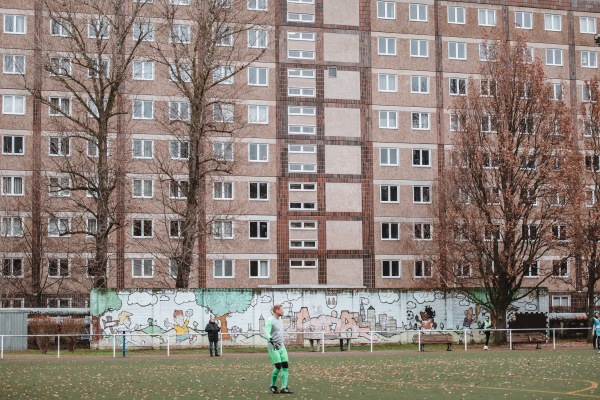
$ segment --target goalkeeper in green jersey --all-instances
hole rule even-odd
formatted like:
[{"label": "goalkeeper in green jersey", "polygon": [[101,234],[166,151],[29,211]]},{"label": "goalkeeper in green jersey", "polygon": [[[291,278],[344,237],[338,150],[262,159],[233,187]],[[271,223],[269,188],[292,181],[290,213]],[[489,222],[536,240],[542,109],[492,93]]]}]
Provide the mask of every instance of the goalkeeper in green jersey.
[{"label": "goalkeeper in green jersey", "polygon": [[[265,337],[268,342],[267,347],[270,360],[274,367],[271,377],[271,384],[270,389],[271,393],[291,394],[293,393],[288,386],[289,368],[287,351],[284,345],[284,337],[283,324],[281,318],[283,315],[283,310],[282,305],[278,304],[273,306],[272,311],[272,316],[267,319],[265,326]],[[281,390],[279,391],[277,387],[277,379],[281,371]]]}]

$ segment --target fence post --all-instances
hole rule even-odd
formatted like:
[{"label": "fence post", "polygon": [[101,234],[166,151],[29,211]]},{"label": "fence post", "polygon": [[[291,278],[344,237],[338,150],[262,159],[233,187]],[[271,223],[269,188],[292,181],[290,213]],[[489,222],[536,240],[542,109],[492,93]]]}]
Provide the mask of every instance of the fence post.
[{"label": "fence post", "polygon": [[372,331],[368,332],[370,333],[370,352],[373,352],[373,333]]},{"label": "fence post", "polygon": [[122,357],[125,357],[126,355],[126,334],[124,330],[122,336],[123,336],[122,353]]},{"label": "fence post", "polygon": [[513,350],[512,341],[512,331],[513,330],[509,329],[509,350]]},{"label": "fence post", "polygon": [[556,346],[555,339],[555,335],[556,329],[554,328],[552,328],[553,340],[553,350],[555,350]]},{"label": "fence post", "polygon": [[113,333],[113,358],[117,357],[116,356],[116,335],[117,334]]},{"label": "fence post", "polygon": [[[219,344],[220,349],[219,350],[219,354],[222,355],[223,353],[223,336],[221,332],[219,332],[220,339]],[[209,342],[209,346],[210,348],[210,344]]]},{"label": "fence post", "polygon": [[169,358],[170,354],[170,337],[168,333],[167,335],[167,355]]},{"label": "fence post", "polygon": [[467,330],[465,330],[463,335],[464,337],[464,351],[467,351],[467,345],[468,339]]},{"label": "fence post", "polygon": [[61,336],[59,333],[57,336],[58,340],[57,338],[57,358],[61,359],[60,358],[60,340]]},{"label": "fence post", "polygon": [[325,331],[321,332],[322,338],[321,342],[322,348],[322,353],[326,352],[325,351],[324,348],[325,347],[324,343],[325,337],[325,332],[323,332]]},{"label": "fence post", "polygon": [[4,335],[0,335],[0,359],[3,359],[4,357]]},{"label": "fence post", "polygon": [[421,330],[418,330],[418,351],[422,351],[421,342]]}]

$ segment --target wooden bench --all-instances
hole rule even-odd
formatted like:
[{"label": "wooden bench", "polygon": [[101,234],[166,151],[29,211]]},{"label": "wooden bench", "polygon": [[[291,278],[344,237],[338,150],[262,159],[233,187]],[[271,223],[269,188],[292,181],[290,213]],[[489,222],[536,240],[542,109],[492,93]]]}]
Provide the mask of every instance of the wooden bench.
[{"label": "wooden bench", "polygon": [[[424,351],[425,344],[447,344],[447,351],[452,351],[453,338],[451,334],[421,334],[420,340],[420,344],[419,351]],[[419,343],[418,334],[415,338],[416,343]]]},{"label": "wooden bench", "polygon": [[310,344],[311,351],[318,351],[321,346],[321,341],[324,337],[325,340],[339,340],[340,347],[340,351],[346,351],[350,349],[350,340],[357,338],[356,336],[348,336],[341,334],[327,334],[323,335],[318,333],[308,333],[304,335],[304,340],[308,340]]},{"label": "wooden bench", "polygon": [[536,343],[536,349],[541,349],[541,344],[546,342],[546,335],[541,332],[514,332],[511,337],[512,349],[515,349],[515,343]]}]

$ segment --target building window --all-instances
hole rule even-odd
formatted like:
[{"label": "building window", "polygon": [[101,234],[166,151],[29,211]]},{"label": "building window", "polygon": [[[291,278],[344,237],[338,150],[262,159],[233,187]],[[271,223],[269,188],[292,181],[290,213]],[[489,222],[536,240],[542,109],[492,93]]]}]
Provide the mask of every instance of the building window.
[{"label": "building window", "polygon": [[264,11],[267,10],[267,4],[268,4],[267,0],[248,0],[247,2],[247,6],[248,10]]},{"label": "building window", "polygon": [[219,260],[214,260],[214,278],[234,278],[234,265],[233,260],[217,259]]},{"label": "building window", "polygon": [[132,198],[153,198],[153,179],[133,179],[132,184]]},{"label": "building window", "polygon": [[169,223],[169,237],[173,239],[181,239],[183,236],[183,220],[170,220]]},{"label": "building window", "polygon": [[232,66],[219,66],[214,69],[213,75],[213,79],[214,83],[221,84],[225,84],[230,85],[234,83],[234,72]]},{"label": "building window", "polygon": [[70,21],[66,19],[62,18],[52,18],[50,22],[50,30],[51,36],[55,36],[68,37],[71,33],[72,27]]},{"label": "building window", "polygon": [[522,225],[522,234],[523,240],[530,241],[534,241],[538,239],[539,239],[539,226],[535,224],[526,224]]},{"label": "building window", "polygon": [[95,218],[87,218],[86,221],[86,235],[90,237],[95,237],[97,234],[98,226],[97,219]]},{"label": "building window", "polygon": [[417,240],[431,240],[432,238],[432,225],[429,223],[415,223],[414,226],[414,238]]},{"label": "building window", "polygon": [[48,218],[48,226],[47,228],[49,237],[63,237],[69,235],[70,229],[70,218]]},{"label": "building window", "polygon": [[64,278],[70,276],[70,265],[68,258],[49,258],[48,261],[48,277],[55,278]]},{"label": "building window", "polygon": [[530,12],[515,12],[515,24],[516,28],[521,29],[532,29],[532,13]]},{"label": "building window", "polygon": [[313,14],[288,12],[287,15],[287,21],[290,22],[300,22],[313,23],[315,20],[315,15]]},{"label": "building window", "polygon": [[269,117],[268,115],[269,107],[265,105],[248,105],[248,124],[269,124]]},{"label": "building window", "polygon": [[109,21],[103,18],[99,19],[95,18],[90,18],[88,21],[88,37],[91,38],[104,39],[108,39],[109,35]]},{"label": "building window", "polygon": [[584,16],[580,17],[580,33],[595,34],[596,34],[596,18],[594,17],[582,17]]},{"label": "building window", "polygon": [[553,237],[557,240],[562,241],[566,241],[568,240],[567,229],[566,225],[553,225],[552,227],[552,231]]},{"label": "building window", "polygon": [[170,101],[169,104],[169,118],[173,121],[177,120],[182,121],[190,121],[190,105],[188,102],[180,101]]},{"label": "building window", "polygon": [[414,264],[414,277],[417,278],[428,278],[432,276],[432,262],[428,260],[416,260]]},{"label": "building window", "polygon": [[431,203],[431,187],[429,186],[413,186],[413,202],[416,203],[422,204]]},{"label": "building window", "polygon": [[290,221],[289,224],[289,229],[292,230],[316,230],[318,225],[317,221]]},{"label": "building window", "polygon": [[171,277],[176,279],[178,274],[179,268],[179,262],[177,259],[173,258],[172,257],[169,261],[169,267],[168,265],[169,272],[168,272]]},{"label": "building window", "polygon": [[398,148],[380,148],[380,165],[383,166],[397,166],[399,165],[398,156]]},{"label": "building window", "polygon": [[316,73],[314,69],[289,69],[288,72],[288,78],[299,78],[314,79],[316,75]]},{"label": "building window", "polygon": [[396,7],[395,2],[381,1],[377,1],[377,18],[382,19],[395,19],[396,17]]},{"label": "building window", "polygon": [[255,86],[268,86],[268,68],[256,67],[248,67],[248,85]]},{"label": "building window", "polygon": [[256,29],[249,29],[248,32],[248,48],[266,48],[268,44],[268,36],[266,30]]},{"label": "building window", "polygon": [[382,223],[381,226],[381,240],[399,240],[399,223]]},{"label": "building window", "polygon": [[268,221],[249,221],[249,239],[269,239],[269,225]]},{"label": "building window", "polygon": [[229,103],[217,103],[213,105],[213,118],[215,122],[229,123],[233,122],[234,114],[234,105]]},{"label": "building window", "polygon": [[66,177],[50,177],[48,181],[49,191],[49,195],[52,197],[69,197],[70,195],[71,182],[70,178]]},{"label": "building window", "polygon": [[169,77],[171,81],[176,82],[191,82],[191,78],[192,74],[191,65],[186,63],[174,64],[176,63],[171,63],[169,67]]},{"label": "building window", "polygon": [[213,182],[213,199],[218,200],[233,200],[233,182]]},{"label": "building window", "polygon": [[310,97],[315,97],[316,92],[315,88],[308,88],[292,87],[288,87],[288,94],[289,96]]},{"label": "building window", "polygon": [[233,144],[230,142],[213,142],[212,146],[213,152],[213,157],[218,161],[233,161]]},{"label": "building window", "polygon": [[5,278],[21,278],[24,276],[23,269],[23,259],[19,258],[5,258],[1,260],[2,263],[1,276]]},{"label": "building window", "polygon": [[523,263],[523,276],[526,278],[534,278],[539,276],[538,273],[538,263],[539,262],[535,261],[531,263]]},{"label": "building window", "polygon": [[300,210],[315,211],[317,208],[316,202],[290,202],[289,205],[289,209],[292,210]]},{"label": "building window", "polygon": [[569,295],[557,296],[553,295],[552,298],[552,307],[570,307],[571,303],[571,298]]},{"label": "building window", "polygon": [[180,160],[184,160],[189,158],[189,141],[169,141],[169,150],[171,159]]},{"label": "building window", "polygon": [[170,40],[172,43],[185,44],[189,44],[191,39],[190,25],[185,24],[174,24],[171,28]]},{"label": "building window", "polygon": [[451,24],[465,24],[465,8],[463,7],[455,7],[452,6],[448,7],[448,23]]},{"label": "building window", "polygon": [[50,69],[50,76],[71,76],[71,67],[72,63],[70,58],[62,57],[51,57],[49,65],[46,67]]},{"label": "building window", "polygon": [[153,238],[153,220],[149,219],[132,219],[132,236],[135,238]]},{"label": "building window", "polygon": [[478,22],[480,26],[495,26],[496,24],[496,10],[492,9],[479,9],[478,12]]},{"label": "building window", "polygon": [[23,55],[6,54],[3,58],[3,72],[6,74],[25,74],[25,56]]},{"label": "building window", "polygon": [[63,97],[49,97],[49,116],[71,116],[71,99]]},{"label": "building window", "polygon": [[449,89],[449,94],[454,96],[461,95],[466,95],[467,89],[467,79],[465,78],[450,78],[449,81],[450,91]]},{"label": "building window", "polygon": [[153,101],[149,100],[133,100],[133,119],[144,119],[148,120],[153,119]]},{"label": "building window", "polygon": [[249,182],[249,200],[268,201],[268,182]]},{"label": "building window", "polygon": [[132,277],[137,278],[153,278],[153,259],[132,259]]},{"label": "building window", "polygon": [[479,44],[479,60],[482,61],[492,61],[496,60],[497,56],[496,50],[494,46],[494,45]]},{"label": "building window", "polygon": [[315,57],[315,52],[313,51],[293,50],[288,50],[288,58],[291,59],[314,59]]},{"label": "building window", "polygon": [[411,39],[410,42],[410,56],[413,57],[428,57],[428,41],[423,39]]},{"label": "building window", "polygon": [[249,161],[254,162],[268,162],[268,144],[249,143]]},{"label": "building window", "polygon": [[316,191],[316,184],[314,183],[296,183],[292,182],[290,183],[289,184],[289,191]]},{"label": "building window", "polygon": [[582,51],[581,54],[581,66],[585,68],[597,68],[598,65],[597,60],[597,52],[593,51]]},{"label": "building window", "polygon": [[449,60],[466,60],[467,56],[466,55],[466,43],[462,42],[449,42],[448,45]]},{"label": "building window", "polygon": [[2,195],[11,196],[21,196],[24,194],[23,187],[23,177],[11,176],[2,176]]},{"label": "building window", "polygon": [[293,135],[315,135],[316,133],[316,126],[314,125],[288,125],[288,134]]},{"label": "building window", "polygon": [[554,277],[556,277],[565,278],[569,276],[569,265],[568,260],[553,260],[552,263],[552,273]]},{"label": "building window", "polygon": [[144,140],[136,139],[132,141],[132,157],[134,158],[153,159],[153,140]]},{"label": "building window", "polygon": [[269,278],[269,260],[250,260],[249,265],[249,278]]},{"label": "building window", "polygon": [[425,76],[411,76],[411,93],[415,93],[428,94],[429,92],[429,77]]},{"label": "building window", "polygon": [[7,135],[2,137],[2,154],[9,155],[24,155],[24,136],[13,136]]},{"label": "building window", "polygon": [[399,186],[395,185],[380,185],[380,203],[399,203]]},{"label": "building window", "polygon": [[15,15],[5,14],[4,17],[4,33],[11,34],[26,34],[26,19],[25,15]]},{"label": "building window", "polygon": [[316,164],[310,163],[289,163],[288,166],[288,170],[289,172],[300,173],[316,173]]},{"label": "building window", "polygon": [[15,95],[3,95],[3,114],[21,115],[25,115],[25,96]]},{"label": "building window", "polygon": [[431,150],[425,149],[415,149],[413,150],[412,159],[412,166],[417,167],[429,167],[431,166],[430,155]]},{"label": "building window", "polygon": [[383,129],[397,129],[397,112],[395,111],[379,111],[379,127]]},{"label": "building window", "polygon": [[423,4],[410,4],[409,7],[409,17],[410,21],[427,22],[428,17],[427,14],[427,5]]},{"label": "building window", "polygon": [[317,241],[315,240],[290,240],[290,249],[316,249],[317,247]]},{"label": "building window", "polygon": [[288,106],[288,115],[293,116],[315,116],[316,114],[316,107],[296,106]]},{"label": "building window", "polygon": [[1,233],[2,237],[23,237],[23,219],[20,217],[1,217]]},{"label": "building window", "polygon": [[600,171],[600,155],[592,154],[588,154],[584,156],[584,161],[586,170],[593,172],[597,172]]},{"label": "building window", "polygon": [[90,62],[90,66],[88,69],[88,78],[97,78],[102,77],[106,78],[109,76],[110,66],[110,61],[107,59],[97,60],[99,59],[92,59]]},{"label": "building window", "polygon": [[545,24],[545,30],[548,31],[561,31],[561,15],[555,14],[545,14],[544,18]]},{"label": "building window", "polygon": [[401,272],[400,266],[401,264],[399,260],[382,260],[382,278],[400,278]]},{"label": "building window", "polygon": [[562,58],[562,50],[560,49],[546,49],[546,65],[551,66],[561,66],[563,65]]},{"label": "building window", "polygon": [[412,112],[411,114],[412,128],[414,130],[429,130],[430,128],[430,114],[425,112]]},{"label": "building window", "polygon": [[213,238],[216,239],[233,239],[233,221],[225,220],[217,220],[212,222]]},{"label": "building window", "polygon": [[314,41],[315,39],[315,33],[313,32],[289,32],[288,30],[288,40],[295,41]]},{"label": "building window", "polygon": [[133,37],[134,41],[147,41],[149,42],[154,41],[155,32],[154,28],[154,24],[149,22],[135,22],[133,25]]},{"label": "building window", "polygon": [[171,180],[169,184],[169,197],[172,199],[183,199],[187,197],[189,189],[189,181],[185,180]]},{"label": "building window", "polygon": [[396,38],[383,37],[379,37],[378,40],[378,54],[381,55],[396,55]]},{"label": "building window", "polygon": [[307,269],[317,268],[318,262],[317,260],[305,259],[290,259],[290,268],[309,268]]},{"label": "building window", "polygon": [[488,133],[495,132],[495,128],[494,117],[490,115],[483,115],[481,121],[481,132]]},{"label": "building window", "polygon": [[397,75],[393,74],[378,74],[378,88],[380,92],[397,92]]},{"label": "building window", "polygon": [[138,80],[154,80],[154,62],[150,61],[133,61],[133,79]]},{"label": "building window", "polygon": [[470,278],[471,276],[471,265],[469,264],[459,264],[456,268],[456,276],[460,278]]}]

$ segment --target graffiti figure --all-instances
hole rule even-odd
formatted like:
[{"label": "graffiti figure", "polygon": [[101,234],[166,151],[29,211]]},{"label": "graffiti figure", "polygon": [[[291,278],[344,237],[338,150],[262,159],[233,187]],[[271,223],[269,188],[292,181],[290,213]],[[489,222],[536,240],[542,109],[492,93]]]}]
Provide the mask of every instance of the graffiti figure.
[{"label": "graffiti figure", "polygon": [[188,309],[185,313],[185,317],[183,311],[184,310],[175,310],[173,314],[174,323],[170,323],[166,318],[164,324],[166,328],[174,328],[176,335],[176,343],[180,343],[188,339],[190,344],[194,343],[197,338],[197,335],[190,335],[188,326],[189,322],[189,318],[193,315],[193,309]]},{"label": "graffiti figure", "polygon": [[459,339],[459,343],[463,343],[470,338],[470,342],[474,344],[475,340],[473,334],[471,330],[471,324],[478,322],[478,316],[480,312],[480,307],[476,307],[474,315],[473,307],[469,307],[464,313],[465,316],[463,322],[463,336]]},{"label": "graffiti figure", "polygon": [[434,320],[435,316],[435,312],[431,306],[425,306],[425,310],[420,312],[419,311],[420,316],[415,316],[415,321],[421,324],[421,329],[426,330],[437,329],[437,324]]},{"label": "graffiti figure", "polygon": [[119,323],[116,330],[119,333],[123,334],[125,342],[130,343],[134,345],[144,345],[145,341],[143,340],[139,341],[133,337],[132,332],[139,330],[139,325],[132,326],[131,316],[134,315],[127,311],[121,311],[118,315],[118,319]]}]

